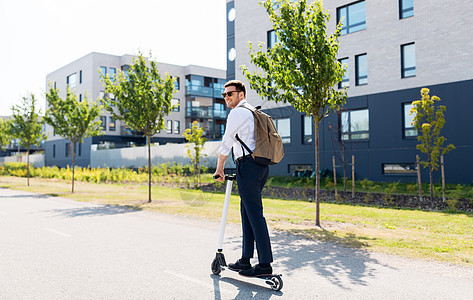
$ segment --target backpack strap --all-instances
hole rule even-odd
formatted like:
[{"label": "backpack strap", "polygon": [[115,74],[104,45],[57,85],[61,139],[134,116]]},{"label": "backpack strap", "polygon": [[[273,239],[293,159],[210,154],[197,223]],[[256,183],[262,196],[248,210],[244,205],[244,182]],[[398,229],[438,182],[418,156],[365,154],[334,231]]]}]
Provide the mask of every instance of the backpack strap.
[{"label": "backpack strap", "polygon": [[[237,133],[235,136],[235,137],[240,143],[248,152],[251,155],[253,153],[246,144],[242,141],[238,135]],[[244,152],[243,150],[243,154],[244,156]]]},{"label": "backpack strap", "polygon": [[[250,155],[253,153],[249,148],[241,139],[238,135],[237,133],[235,136],[235,137],[240,143],[243,147],[242,147],[243,154],[245,157],[245,151],[244,153],[243,146],[246,149]],[[254,111],[259,109],[261,107],[259,106],[255,107],[257,108],[253,108],[244,104],[240,106],[243,107],[249,110],[253,113]]]}]

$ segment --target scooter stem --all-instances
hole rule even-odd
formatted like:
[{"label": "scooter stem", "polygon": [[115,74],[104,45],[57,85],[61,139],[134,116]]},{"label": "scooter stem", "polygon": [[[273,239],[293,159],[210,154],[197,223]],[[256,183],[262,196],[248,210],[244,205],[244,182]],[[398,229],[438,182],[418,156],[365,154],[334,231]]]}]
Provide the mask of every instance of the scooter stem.
[{"label": "scooter stem", "polygon": [[232,188],[233,180],[227,180],[227,183],[225,195],[225,199],[223,209],[221,222],[220,227],[219,237],[218,244],[218,248],[217,246],[218,251],[222,251],[223,241],[224,235],[227,219],[229,205],[231,193]]}]

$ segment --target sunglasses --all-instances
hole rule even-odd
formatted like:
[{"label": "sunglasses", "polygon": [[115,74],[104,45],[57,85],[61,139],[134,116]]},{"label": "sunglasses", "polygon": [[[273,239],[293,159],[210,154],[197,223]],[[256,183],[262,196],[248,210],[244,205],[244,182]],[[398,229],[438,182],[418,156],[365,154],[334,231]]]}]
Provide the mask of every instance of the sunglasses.
[{"label": "sunglasses", "polygon": [[242,92],[239,90],[235,90],[237,91],[230,91],[226,93],[227,92],[222,93],[222,97],[225,98],[226,98],[227,94],[229,97],[232,97],[233,93],[238,92]]}]

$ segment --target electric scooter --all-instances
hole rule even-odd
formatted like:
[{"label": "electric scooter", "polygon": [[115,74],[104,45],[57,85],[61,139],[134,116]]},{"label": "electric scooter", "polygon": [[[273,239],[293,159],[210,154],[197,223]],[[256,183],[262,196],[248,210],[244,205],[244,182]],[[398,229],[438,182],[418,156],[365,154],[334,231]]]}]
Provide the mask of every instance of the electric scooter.
[{"label": "electric scooter", "polygon": [[[236,175],[225,175],[225,180],[227,180],[226,190],[221,222],[220,227],[216,256],[211,264],[211,269],[213,274],[218,275],[222,272],[220,271],[227,269],[235,272],[239,272],[239,270],[235,270],[228,268],[225,259],[223,252],[223,241],[227,218],[230,199],[232,188],[233,181],[236,180]],[[274,291],[280,291],[283,286],[282,275],[270,274],[272,275],[256,276],[254,277],[261,280],[266,284],[270,286]],[[214,179],[220,178],[217,174]]]}]

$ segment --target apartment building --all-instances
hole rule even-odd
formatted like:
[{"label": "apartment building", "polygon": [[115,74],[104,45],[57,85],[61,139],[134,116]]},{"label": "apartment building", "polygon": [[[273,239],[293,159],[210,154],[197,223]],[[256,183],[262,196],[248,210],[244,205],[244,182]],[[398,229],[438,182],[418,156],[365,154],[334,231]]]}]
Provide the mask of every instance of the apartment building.
[{"label": "apartment building", "polygon": [[[210,140],[220,139],[223,134],[225,127],[226,112],[223,99],[221,95],[225,81],[225,71],[216,69],[192,65],[180,66],[158,62],[158,68],[162,76],[166,73],[175,78],[175,92],[172,103],[175,107],[165,119],[166,128],[151,138],[151,142],[160,144],[185,142],[183,135],[184,130],[190,127],[193,121],[197,121],[201,127],[205,130],[204,134]],[[132,64],[135,56],[131,55],[125,55],[119,56],[92,52],[47,75],[46,80],[47,89],[51,85],[58,89],[61,97],[65,97],[67,88],[73,89],[81,102],[86,96],[89,100],[100,101],[105,97],[113,97],[113,95],[106,95],[101,76],[107,76],[111,78],[120,71],[127,72],[128,67]],[[86,138],[76,149],[76,164],[80,166],[88,166],[90,162],[90,151],[109,148],[118,148],[145,145],[147,140],[140,134],[134,131],[122,121],[114,119],[110,113],[103,110],[100,116],[103,131],[101,136]],[[63,167],[71,164],[72,150],[71,142],[55,134],[53,128],[47,124],[46,131],[48,138],[44,145],[45,153],[45,164]]]},{"label": "apartment building", "polygon": [[[446,107],[446,124],[442,131],[448,142],[454,144],[457,148],[445,156],[445,170],[447,183],[472,183],[473,174],[470,170],[473,165],[473,129],[468,123],[473,107],[473,61],[469,57],[473,48],[473,37],[470,32],[473,25],[473,2],[456,0],[445,1],[437,0],[333,0],[324,2],[324,7],[331,15],[327,32],[334,32],[338,20],[345,19],[340,37],[339,60],[347,66],[346,74],[339,86],[347,88],[348,96],[347,103],[339,113],[332,114],[322,122],[320,129],[320,160],[322,169],[332,169],[332,158],[344,142],[346,160],[351,162],[351,155],[355,156],[356,177],[379,181],[415,181],[416,177],[417,133],[411,126],[412,117],[409,113],[412,101],[420,99],[420,89],[426,87],[430,89],[430,94],[439,96]],[[227,0],[227,79],[238,79],[247,82],[238,67],[245,65],[254,70],[250,62],[248,41],[256,45],[261,41],[270,46],[275,42],[275,33],[265,10],[257,1]],[[312,170],[314,166],[314,128],[309,118],[288,105],[280,105],[262,98],[250,89],[247,98],[254,105],[261,105],[266,112],[273,116],[285,143],[285,159],[279,164],[270,168],[271,175],[289,175],[298,170]],[[422,169],[423,178],[427,179],[427,171]],[[435,180],[440,180],[438,171]]]}]

